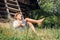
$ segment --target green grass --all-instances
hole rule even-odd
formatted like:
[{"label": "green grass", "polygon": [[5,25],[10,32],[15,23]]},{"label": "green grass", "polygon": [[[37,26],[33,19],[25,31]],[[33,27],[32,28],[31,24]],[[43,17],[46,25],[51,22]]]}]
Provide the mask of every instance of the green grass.
[{"label": "green grass", "polygon": [[35,34],[34,33],[31,29],[25,30],[17,30],[4,28],[0,27],[0,40],[60,40],[60,29],[53,29],[55,28],[49,29],[37,29],[39,28],[36,29],[39,34],[39,36],[38,36]]}]

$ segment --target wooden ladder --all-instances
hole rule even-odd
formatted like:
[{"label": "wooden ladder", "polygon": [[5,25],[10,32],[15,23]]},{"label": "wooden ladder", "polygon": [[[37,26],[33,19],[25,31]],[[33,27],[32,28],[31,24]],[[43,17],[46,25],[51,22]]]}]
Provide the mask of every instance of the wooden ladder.
[{"label": "wooden ladder", "polygon": [[18,11],[21,11],[20,7],[17,0],[5,0],[6,12],[7,10],[8,15],[8,19],[12,18],[11,17],[11,15],[16,15],[14,14]]}]

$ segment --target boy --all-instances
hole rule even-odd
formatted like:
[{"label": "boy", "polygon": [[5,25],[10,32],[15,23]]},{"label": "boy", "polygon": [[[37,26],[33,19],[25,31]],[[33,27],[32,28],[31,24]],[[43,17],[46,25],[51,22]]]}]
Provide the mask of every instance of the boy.
[{"label": "boy", "polygon": [[28,18],[26,18],[24,19],[21,12],[17,12],[15,15],[15,19],[17,19],[13,22],[13,26],[16,30],[17,28],[21,30],[22,29],[23,29],[27,28],[28,24],[30,28],[37,34],[36,30],[35,29],[33,24],[31,23],[35,23],[39,25],[43,22],[44,18],[40,19],[41,20],[36,20]]}]

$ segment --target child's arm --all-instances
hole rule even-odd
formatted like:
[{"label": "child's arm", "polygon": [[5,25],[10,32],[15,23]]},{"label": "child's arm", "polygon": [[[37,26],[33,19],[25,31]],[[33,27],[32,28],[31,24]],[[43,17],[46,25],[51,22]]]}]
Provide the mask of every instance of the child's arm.
[{"label": "child's arm", "polygon": [[21,25],[24,29],[25,25],[26,24],[20,24],[20,27]]},{"label": "child's arm", "polygon": [[16,23],[18,22],[14,22],[13,25],[15,29],[21,27],[25,27],[25,24],[22,24],[22,22]]}]

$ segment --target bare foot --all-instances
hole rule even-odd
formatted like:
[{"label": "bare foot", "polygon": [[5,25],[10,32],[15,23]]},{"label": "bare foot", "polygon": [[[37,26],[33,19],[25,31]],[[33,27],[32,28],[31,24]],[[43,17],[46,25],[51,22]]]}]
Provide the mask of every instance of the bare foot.
[{"label": "bare foot", "polygon": [[41,25],[41,24],[44,20],[46,18],[43,18],[37,21],[38,26],[39,25]]}]

